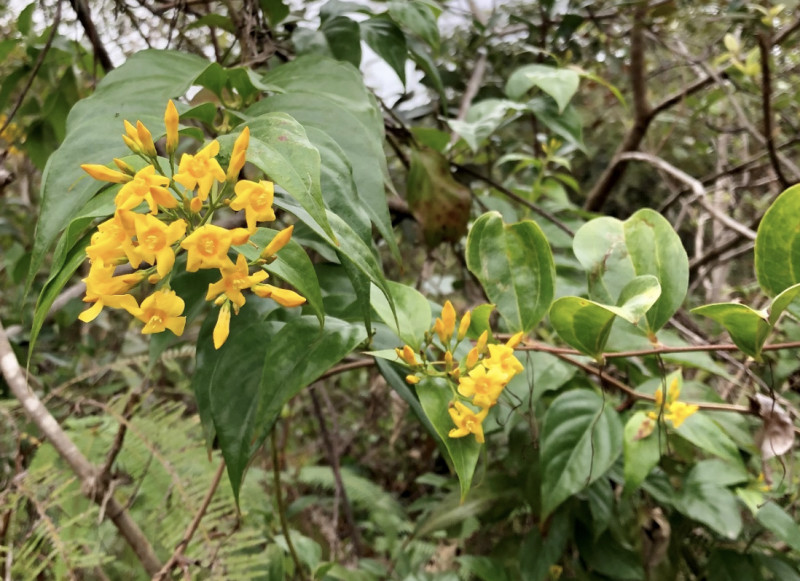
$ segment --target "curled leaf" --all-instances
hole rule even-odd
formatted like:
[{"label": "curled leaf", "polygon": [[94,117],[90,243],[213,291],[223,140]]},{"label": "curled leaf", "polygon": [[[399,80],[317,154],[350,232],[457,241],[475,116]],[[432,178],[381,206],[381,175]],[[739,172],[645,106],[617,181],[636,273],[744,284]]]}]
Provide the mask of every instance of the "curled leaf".
[{"label": "curled leaf", "polygon": [[761,394],[757,394],[753,403],[764,424],[757,435],[756,440],[760,448],[764,460],[783,455],[792,449],[794,441],[794,427],[790,416],[785,409],[772,398]]}]

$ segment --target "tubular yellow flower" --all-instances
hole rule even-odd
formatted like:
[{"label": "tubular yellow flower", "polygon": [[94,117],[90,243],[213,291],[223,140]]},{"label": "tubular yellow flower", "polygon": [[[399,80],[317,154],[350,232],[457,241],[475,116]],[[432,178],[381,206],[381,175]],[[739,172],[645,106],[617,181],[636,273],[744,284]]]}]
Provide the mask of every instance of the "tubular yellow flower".
[{"label": "tubular yellow flower", "polygon": [[177,201],[166,188],[169,183],[169,178],[156,174],[154,166],[150,165],[137,172],[133,179],[124,185],[115,197],[115,205],[120,210],[133,210],[144,201],[146,201],[152,214],[157,214],[159,205],[165,208],[174,208],[178,205]]},{"label": "tubular yellow flower", "polygon": [[483,363],[488,369],[497,368],[509,378],[523,370],[523,366],[515,356],[513,349],[505,345],[488,345],[490,357],[484,359]]},{"label": "tubular yellow flower", "polygon": [[230,304],[226,301],[221,307],[215,327],[213,331],[213,340],[215,349],[219,349],[226,341],[229,335],[230,320],[231,316],[230,311]]},{"label": "tubular yellow flower", "polygon": [[219,144],[215,139],[195,155],[183,154],[179,166],[179,171],[173,176],[174,180],[189,190],[198,189],[197,195],[202,201],[206,200],[215,180],[219,182],[224,182],[226,177],[221,167],[215,158],[219,151]]},{"label": "tubular yellow flower", "polygon": [[100,261],[106,264],[122,264],[127,258],[134,268],[138,267],[139,260],[134,250],[132,238],[135,233],[129,211],[118,211],[113,217],[98,225],[97,230],[92,236],[91,243],[86,249],[86,253],[92,263]]},{"label": "tubular yellow flower", "polygon": [[224,294],[232,303],[238,307],[244,306],[246,300],[241,290],[250,288],[254,285],[259,283],[268,277],[268,273],[262,270],[259,270],[250,275],[247,260],[241,253],[237,258],[235,265],[220,268],[222,279],[209,285],[206,297],[206,301],[211,301],[221,294]]},{"label": "tubular yellow flower", "polygon": [[674,427],[677,429],[690,416],[697,412],[699,408],[697,405],[691,405],[684,402],[676,401],[669,405],[669,413],[664,415],[664,419],[672,422]]},{"label": "tubular yellow flower", "polygon": [[178,336],[182,335],[185,327],[186,317],[182,315],[184,307],[184,302],[173,290],[159,290],[144,299],[139,309],[133,314],[136,318],[145,323],[142,334],[158,333],[168,329]]},{"label": "tubular yellow flower", "polygon": [[179,114],[172,100],[169,100],[166,109],[164,118],[166,133],[166,150],[168,155],[172,156],[177,148],[179,139],[178,130]]},{"label": "tubular yellow flower", "polygon": [[457,427],[449,431],[449,437],[454,438],[464,437],[471,433],[474,434],[477,442],[483,444],[485,440],[482,423],[488,413],[488,408],[483,408],[480,412],[476,413],[460,401],[456,401],[448,408],[448,412]]},{"label": "tubular yellow flower", "polygon": [[236,245],[245,243],[249,236],[249,232],[241,228],[230,230],[217,226],[207,224],[194,231],[181,242],[181,248],[188,251],[186,270],[191,273],[203,268],[224,268],[232,266],[232,261],[228,258],[227,254],[232,244]]},{"label": "tubular yellow flower", "polygon": [[235,186],[236,198],[230,202],[230,209],[237,211],[244,209],[248,229],[254,232],[257,222],[276,220],[272,206],[274,197],[274,183],[262,180],[258,183],[246,180],[241,180]]},{"label": "tubular yellow flower", "polygon": [[273,239],[268,244],[261,253],[260,258],[267,259],[276,254],[290,241],[293,230],[293,224],[277,233]]},{"label": "tubular yellow flower", "polygon": [[175,259],[175,253],[172,247],[185,233],[188,224],[183,220],[177,220],[168,225],[150,214],[135,214],[135,223],[138,245],[135,250],[141,259],[151,265],[157,265],[157,272],[160,278],[165,277],[172,269]]},{"label": "tubular yellow flower", "polygon": [[252,287],[253,292],[260,297],[265,298],[271,298],[281,305],[288,308],[299,306],[305,303],[306,299],[300,295],[290,290],[284,289],[267,284],[259,284]]},{"label": "tubular yellow flower", "polygon": [[471,312],[467,311],[462,318],[458,329],[457,340],[459,341],[463,340],[467,333],[471,323]]},{"label": "tubular yellow flower", "polygon": [[89,322],[98,316],[103,307],[118,308],[123,308],[131,312],[135,311],[138,307],[136,300],[127,292],[143,279],[145,273],[137,272],[126,275],[114,276],[115,265],[107,265],[99,260],[91,264],[89,275],[82,280],[86,285],[86,294],[83,301],[89,303],[95,303],[90,308],[79,315],[79,319],[84,322]]},{"label": "tubular yellow flower", "polygon": [[228,168],[226,176],[228,181],[234,182],[238,177],[240,172],[244,166],[246,161],[246,151],[249,145],[250,131],[246,125],[235,141]]},{"label": "tubular yellow flower", "polygon": [[488,369],[481,364],[470,371],[467,376],[462,376],[459,381],[458,392],[465,397],[473,397],[473,403],[479,407],[484,408],[488,408],[495,405],[507,382],[507,377],[503,372],[498,369]]},{"label": "tubular yellow flower", "polygon": [[111,169],[106,166],[97,164],[82,164],[80,167],[93,178],[100,181],[104,181],[114,183],[124,183],[128,182],[132,179],[131,176],[125,174]]}]

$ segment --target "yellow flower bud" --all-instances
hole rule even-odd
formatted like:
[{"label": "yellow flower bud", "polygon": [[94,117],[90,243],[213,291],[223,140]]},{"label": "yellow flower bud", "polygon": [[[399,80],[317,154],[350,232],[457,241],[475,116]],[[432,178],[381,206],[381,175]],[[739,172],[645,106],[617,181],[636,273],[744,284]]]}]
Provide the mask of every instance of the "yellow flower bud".
[{"label": "yellow flower bud", "polygon": [[471,369],[477,364],[479,357],[480,353],[476,346],[471,349],[468,354],[466,360],[466,365],[467,371]]},{"label": "yellow flower bud", "polygon": [[82,164],[81,168],[93,178],[100,181],[104,181],[114,183],[125,183],[131,181],[131,176],[122,173],[111,169],[103,165],[95,164]]},{"label": "yellow flower bud", "polygon": [[448,372],[451,368],[452,370],[453,360],[453,356],[452,354],[448,349],[445,354],[444,358],[446,369]]},{"label": "yellow flower bud", "polygon": [[402,359],[407,363],[412,366],[418,365],[413,349],[408,345],[404,345],[402,353]]},{"label": "yellow flower bud", "polygon": [[486,349],[486,347],[488,340],[488,331],[484,330],[482,334],[480,335],[475,348],[479,354],[483,353]]},{"label": "yellow flower bud", "polygon": [[293,225],[280,231],[276,235],[264,249],[259,257],[266,259],[274,255],[284,247],[290,241],[293,230]]},{"label": "yellow flower bud", "polygon": [[202,209],[203,203],[202,199],[198,197],[193,197],[189,203],[189,209],[194,213],[198,213]]},{"label": "yellow flower bud", "polygon": [[524,336],[524,332],[518,332],[510,338],[505,345],[513,349],[521,342]]},{"label": "yellow flower bud", "polygon": [[226,302],[221,308],[219,313],[217,322],[213,331],[213,340],[215,349],[219,349],[226,341],[229,335],[230,317],[231,319],[230,308],[230,304]]},{"label": "yellow flower bud", "polygon": [[471,323],[471,312],[467,311],[462,318],[458,329],[457,340],[459,341],[463,340],[467,333]]},{"label": "yellow flower bud", "polygon": [[179,114],[172,100],[169,100],[166,109],[164,118],[166,131],[166,151],[171,157],[177,149],[179,137],[178,134],[178,130]]},{"label": "yellow flower bud", "polygon": [[407,383],[414,385],[420,382],[420,378],[414,375],[407,375],[405,379]]},{"label": "yellow flower bud", "polygon": [[135,175],[136,171],[132,166],[123,160],[118,158],[114,158],[113,161],[118,168],[124,173],[132,176]]},{"label": "yellow flower bud", "polygon": [[449,339],[452,335],[455,329],[455,323],[456,315],[455,310],[450,300],[446,301],[442,311],[442,319],[445,333],[446,333]]},{"label": "yellow flower bud", "polygon": [[156,157],[157,154],[151,133],[141,122],[137,120],[136,130],[140,147],[144,154],[149,157]]},{"label": "yellow flower bud", "polygon": [[246,159],[246,150],[249,145],[250,131],[247,125],[242,131],[235,141],[226,176],[228,181],[234,182],[237,179],[242,168],[244,167]]}]

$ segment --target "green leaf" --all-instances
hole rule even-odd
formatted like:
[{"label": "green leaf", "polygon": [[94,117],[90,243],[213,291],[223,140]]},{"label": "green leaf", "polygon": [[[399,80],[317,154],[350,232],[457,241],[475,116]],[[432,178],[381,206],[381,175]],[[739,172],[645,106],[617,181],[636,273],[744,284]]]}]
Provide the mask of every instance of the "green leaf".
[{"label": "green leaf", "polygon": [[570,496],[584,489],[608,470],[622,452],[623,427],[613,407],[592,391],[577,389],[563,393],[553,401],[544,418],[542,429],[541,450],[542,480],[541,485],[543,519]]},{"label": "green leaf", "polygon": [[406,82],[405,71],[405,64],[407,56],[407,49],[405,35],[392,20],[382,17],[375,17],[360,23],[361,37],[372,50],[379,56],[384,59],[397,74],[404,87]]},{"label": "green leaf", "polygon": [[745,305],[734,303],[717,303],[699,307],[692,309],[692,313],[708,317],[722,325],[727,330],[736,346],[743,352],[757,360],[760,360],[761,350],[767,337],[772,329],[772,325],[768,321],[768,316],[762,311],[757,311]]},{"label": "green leaf", "polygon": [[417,0],[392,0],[389,4],[389,13],[393,20],[412,33],[421,38],[427,43],[436,51],[438,51],[440,40],[438,26],[436,20],[436,16],[429,6],[424,3]]},{"label": "green leaf", "polygon": [[622,546],[609,533],[605,533],[597,540],[592,539],[586,535],[577,536],[577,546],[582,558],[585,559],[591,569],[616,581],[633,580],[637,581],[645,578],[640,555]]},{"label": "green leaf", "polygon": [[800,294],[800,284],[796,284],[784,290],[774,298],[769,309],[769,323],[773,326],[777,323],[782,313]]},{"label": "green leaf", "polygon": [[612,308],[589,300],[577,297],[563,297],[556,300],[552,305],[550,311],[550,320],[551,324],[561,338],[568,344],[579,351],[597,359],[602,355],[616,315]]},{"label": "green leaf", "polygon": [[582,129],[583,125],[581,118],[575,107],[569,105],[560,113],[554,100],[544,96],[534,98],[525,104],[525,109],[533,113],[538,120],[552,132],[562,139],[585,153],[587,152],[583,139]]},{"label": "green leaf", "polygon": [[691,482],[688,478],[675,506],[680,512],[692,519],[705,524],[728,539],[736,539],[741,532],[742,528],[741,508],[735,495],[728,489],[715,484]]},{"label": "green leaf", "polygon": [[697,462],[688,475],[687,480],[693,483],[708,483],[726,487],[748,482],[751,478],[747,471],[741,463],[732,463],[719,459],[714,458]]},{"label": "green leaf", "polygon": [[363,206],[395,257],[399,260],[399,253],[391,224],[385,192],[385,183],[389,178],[383,146],[384,133],[383,116],[374,98],[365,87],[361,73],[349,64],[319,56],[305,56],[276,68],[263,77],[264,82],[284,92],[256,103],[248,111],[248,115],[258,115],[272,111],[288,113],[305,127],[315,127],[325,132],[340,145],[351,165],[360,200]]},{"label": "green leaf", "polygon": [[338,16],[324,21],[320,29],[327,41],[333,56],[340,60],[348,62],[356,67],[360,66],[362,54],[360,42],[360,28],[358,23],[345,16]]},{"label": "green leaf", "polygon": [[520,67],[513,72],[506,83],[505,92],[508,97],[515,100],[520,100],[532,87],[537,87],[552,97],[557,102],[559,113],[562,113],[579,88],[580,77],[574,70],[553,67],[540,64],[531,64]]},{"label": "green leaf", "polygon": [[406,39],[410,57],[425,74],[429,83],[437,91],[441,108],[444,115],[448,114],[447,95],[436,63],[431,56],[424,43],[412,37]]},{"label": "green leaf", "polygon": [[755,581],[763,579],[753,562],[754,555],[748,554],[743,554],[732,550],[724,549],[714,549],[709,558],[706,568],[708,581],[742,581],[746,579]]},{"label": "green leaf", "polygon": [[42,206],[36,232],[26,292],[30,289],[34,275],[41,267],[47,253],[58,235],[82,207],[103,186],[86,176],[79,166],[84,163],[107,163],[114,157],[122,157],[129,153],[120,136],[123,132],[123,118],[133,122],[139,119],[156,135],[162,130],[164,110],[168,99],[184,93],[210,64],[205,60],[185,52],[146,50],[132,56],[122,65],[105,76],[91,96],[78,102],[68,114],[66,139],[50,157],[42,177]]},{"label": "green leaf", "polygon": [[461,499],[464,500],[470,489],[474,472],[480,454],[481,446],[472,434],[459,438],[449,438],[449,431],[455,427],[448,411],[449,405],[453,398],[453,392],[445,379],[427,377],[415,386],[421,404],[424,411],[443,443],[453,467],[459,479]]},{"label": "green leaf", "polygon": [[503,99],[485,99],[472,105],[463,120],[452,119],[448,121],[448,125],[465,140],[473,152],[477,152],[485,140],[500,127],[507,122],[518,116],[520,111],[524,109],[522,105]]},{"label": "green leaf", "polygon": [[784,542],[795,551],[800,551],[800,527],[790,515],[782,508],[774,502],[766,502],[759,510],[756,514],[756,520],[770,531],[779,539]]},{"label": "green leaf", "polygon": [[290,11],[289,7],[285,4],[283,0],[258,0],[262,11],[267,18],[270,26],[273,30],[289,15]]},{"label": "green leaf", "polygon": [[544,581],[549,578],[550,567],[557,562],[564,552],[571,534],[571,521],[569,512],[563,510],[555,512],[549,522],[549,526],[544,532],[537,527],[533,528],[520,546],[519,557],[520,572],[522,581]]},{"label": "green leaf", "polygon": [[675,431],[679,435],[698,447],[735,464],[741,464],[741,458],[736,445],[715,422],[700,412],[696,412],[687,418]]},{"label": "green leaf", "polygon": [[[309,142],[303,127],[289,115],[281,113],[270,113],[255,118],[247,123],[250,129],[251,137],[246,158],[265,173],[269,179],[285,189],[313,218],[318,225],[331,237],[335,239],[334,235],[325,213],[320,184],[320,156],[318,150]],[[232,149],[233,134],[219,140],[221,145],[230,145]]]},{"label": "green leaf", "polygon": [[[306,299],[307,303],[319,320],[321,326],[323,323],[325,314],[320,286],[312,263],[305,251],[296,241],[290,240],[288,244],[277,253],[275,261],[264,266],[265,270],[291,285]],[[277,230],[265,228],[258,228],[256,232],[250,237],[249,242],[256,244],[257,248],[248,243],[234,248],[236,251],[244,255],[250,261],[256,260],[263,249],[277,234]]]},{"label": "green leaf", "polygon": [[647,433],[657,429],[654,420],[648,417],[646,412],[638,411],[627,422],[624,429],[624,464],[625,492],[630,493],[636,490],[659,462],[661,455],[661,448],[666,445],[665,439],[659,437],[658,433]]},{"label": "green leaf", "polygon": [[393,299],[394,309],[380,290],[373,285],[371,293],[371,304],[382,321],[405,343],[412,347],[413,351],[419,351],[425,332],[431,328],[431,309],[428,300],[414,288],[403,284],[387,281],[387,287]]},{"label": "green leaf", "polygon": [[572,245],[576,256],[588,273],[590,297],[606,304],[616,304],[622,290],[634,277],[642,275],[654,275],[661,285],[661,295],[646,315],[649,331],[653,333],[662,327],[683,303],[688,287],[688,259],[679,237],[667,220],[654,210],[641,209],[624,222],[610,217],[601,217],[587,223],[577,231]]},{"label": "green leaf", "polygon": [[794,285],[800,283],[800,232],[796,229],[797,217],[800,213],[800,185],[795,185],[784,191],[767,210],[759,225],[755,243],[755,268],[756,276],[761,287],[769,296],[774,296]]},{"label": "green leaf", "polygon": [[505,225],[499,212],[488,212],[475,221],[467,238],[466,260],[468,268],[480,281],[488,297],[495,305],[512,332],[532,330],[546,314],[555,293],[555,270],[552,253],[547,240],[538,225],[531,220]]},{"label": "green leaf", "polygon": [[[381,373],[389,385],[409,406],[414,412],[422,424],[436,440],[441,447],[443,442],[425,413],[415,392],[411,386],[405,381],[405,377],[407,368],[395,363],[391,363],[380,358],[376,358],[376,363]],[[396,354],[392,351],[394,356],[396,362]]]}]

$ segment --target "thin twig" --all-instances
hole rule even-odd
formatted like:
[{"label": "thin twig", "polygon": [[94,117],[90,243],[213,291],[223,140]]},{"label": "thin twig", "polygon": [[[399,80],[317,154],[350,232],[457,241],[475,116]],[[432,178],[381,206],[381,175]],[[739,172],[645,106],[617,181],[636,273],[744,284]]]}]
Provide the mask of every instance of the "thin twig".
[{"label": "thin twig", "polygon": [[61,19],[61,0],[57,0],[56,11],[50,33],[44,46],[38,55],[33,68],[26,83],[0,129],[0,136],[12,121],[21,106],[24,99],[31,87],[45,58],[51,47]]},{"label": "thin twig", "polygon": [[285,539],[297,573],[304,577],[303,570],[303,566],[297,554],[291,539],[288,523],[285,512],[285,508],[282,497],[280,474],[281,466],[280,466],[274,425],[270,435],[273,470],[273,476],[276,502],[282,531]]},{"label": "thin twig", "polygon": [[70,3],[90,42],[93,48],[96,59],[98,60],[106,73],[114,69],[114,66],[109,55],[104,46],[90,15],[89,7],[85,0],[70,0]]},{"label": "thin twig", "polygon": [[313,385],[309,390],[312,402],[314,413],[316,417],[320,428],[320,432],[328,459],[330,465],[333,472],[336,487],[336,491],[343,503],[345,516],[353,545],[355,556],[360,558],[362,554],[360,535],[341,475],[338,452],[334,447],[333,442],[329,433],[316,392],[316,388]]},{"label": "thin twig", "polygon": [[452,164],[457,170],[483,182],[495,189],[507,197],[528,208],[534,212],[552,223],[571,237],[576,233],[554,215],[548,211],[516,194],[492,178],[484,175],[464,165],[453,163]]},{"label": "thin twig", "polygon": [[185,531],[182,540],[179,542],[170,558],[159,572],[152,577],[153,581],[160,581],[166,577],[176,565],[178,565],[185,550],[187,548],[208,508],[218,487],[225,470],[226,465],[224,459],[222,459],[216,473],[199,509]]},{"label": "thin twig", "polygon": [[[98,479],[105,482],[110,476],[115,461],[122,448],[127,430],[128,421],[125,422],[120,422],[117,433],[111,447],[108,452],[104,463],[98,472]],[[140,392],[135,392],[131,393],[125,405],[122,415],[129,421],[134,411],[140,400]],[[145,384],[149,381],[145,379]]]},{"label": "thin twig", "polygon": [[762,80],[761,100],[764,130],[764,134],[766,141],[766,145],[772,167],[784,190],[791,185],[784,174],[778,156],[775,145],[773,123],[773,116],[771,99],[772,93],[772,88],[770,66],[770,59],[771,43],[767,33],[765,32],[758,35]]},{"label": "thin twig", "polygon": [[25,375],[9,342],[1,322],[0,323],[0,369],[5,380],[11,391],[21,404],[26,413],[58,453],[67,463],[80,480],[82,492],[89,498],[99,505],[106,501],[106,513],[137,556],[148,574],[153,575],[162,567],[149,541],[124,507],[112,496],[106,500],[106,484],[98,480],[96,467],[82,454],[56,420],[44,406],[39,398],[29,387]]}]

